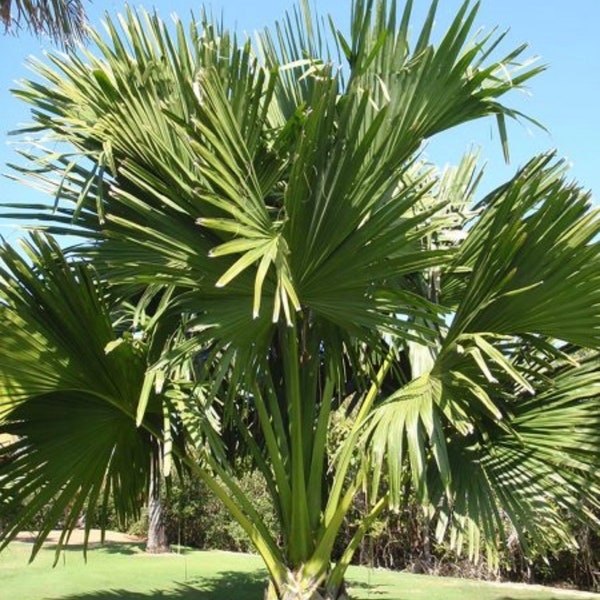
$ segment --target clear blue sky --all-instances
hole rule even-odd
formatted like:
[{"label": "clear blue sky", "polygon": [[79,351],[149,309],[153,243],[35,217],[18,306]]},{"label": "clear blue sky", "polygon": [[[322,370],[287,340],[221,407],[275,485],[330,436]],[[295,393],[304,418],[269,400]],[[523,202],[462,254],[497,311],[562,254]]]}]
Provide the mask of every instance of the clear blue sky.
[{"label": "clear blue sky", "polygon": [[[511,124],[509,133],[512,161],[508,167],[504,164],[494,122],[486,121],[446,133],[428,149],[428,156],[438,164],[455,163],[470,145],[482,146],[482,157],[487,163],[486,188],[495,185],[507,178],[530,157],[539,152],[555,148],[573,164],[571,175],[586,188],[591,189],[597,205],[600,192],[600,15],[600,0],[483,0],[477,24],[487,30],[495,26],[510,30],[503,48],[507,50],[523,42],[529,43],[529,55],[539,56],[542,63],[548,65],[548,70],[529,83],[529,94],[514,93],[508,103],[543,123],[550,133],[524,125]],[[7,132],[28,119],[27,107],[13,99],[9,91],[16,81],[27,76],[26,60],[29,55],[40,56],[50,45],[23,32],[19,37],[0,35],[0,171],[6,172],[5,164],[15,158],[8,142]],[[225,24],[240,31],[251,32],[278,19],[294,3],[271,0],[213,0],[205,4],[218,14],[222,12]],[[332,15],[340,29],[345,30],[349,22],[350,0],[312,0],[318,12]],[[198,12],[201,2],[160,0],[141,4],[147,8],[155,7],[165,20],[173,11],[186,20],[192,10]],[[0,182],[0,200],[7,201],[36,199],[35,193],[3,178]],[[124,1],[88,3],[88,15],[93,26],[99,24],[105,11],[115,14],[123,9]],[[441,0],[435,29],[442,33],[463,0]],[[415,0],[415,25],[429,5],[429,0]],[[17,234],[13,227],[0,222],[0,233],[12,240]]]}]

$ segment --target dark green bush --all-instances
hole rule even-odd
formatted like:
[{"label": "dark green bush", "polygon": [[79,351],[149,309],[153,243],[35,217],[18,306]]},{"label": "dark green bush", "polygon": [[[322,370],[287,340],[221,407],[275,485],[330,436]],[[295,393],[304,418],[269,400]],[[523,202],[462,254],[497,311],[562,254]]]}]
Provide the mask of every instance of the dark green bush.
[{"label": "dark green bush", "polygon": [[[187,480],[174,484],[165,502],[165,520],[169,542],[204,549],[216,549],[251,552],[251,545],[244,531],[230,516],[226,510],[202,483],[196,480]],[[263,517],[270,528],[275,531],[276,517],[268,498],[262,478],[258,472],[250,471],[238,478],[238,484],[247,495],[253,505]]]}]

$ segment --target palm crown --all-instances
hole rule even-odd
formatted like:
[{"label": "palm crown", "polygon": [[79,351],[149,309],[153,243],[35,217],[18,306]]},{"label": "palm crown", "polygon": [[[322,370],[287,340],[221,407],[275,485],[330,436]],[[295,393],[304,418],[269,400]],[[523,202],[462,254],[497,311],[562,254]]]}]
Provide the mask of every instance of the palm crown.
[{"label": "palm crown", "polygon": [[[31,510],[60,491],[62,507],[71,502],[72,526],[78,509],[97,505],[101,489],[113,489],[124,514],[134,509],[148,477],[150,445],[161,444],[167,470],[172,459],[206,481],[249,534],[268,567],[273,598],[342,597],[344,571],[370,521],[388,505],[398,506],[409,486],[459,549],[466,544],[474,557],[482,541],[492,557],[508,522],[524,543],[570,542],[564,511],[587,520],[596,504],[598,447],[597,359],[574,350],[598,344],[598,223],[585,193],[563,180],[563,166],[550,155],[536,157],[510,181],[474,204],[478,176],[474,156],[441,175],[419,160],[422,142],[443,130],[480,117],[495,116],[504,135],[504,118],[519,116],[499,100],[541,70],[518,62],[522,47],[495,61],[491,56],[503,36],[470,36],[477,9],[466,2],[436,47],[430,41],[435,2],[414,45],[409,44],[410,1],[398,20],[395,3],[354,1],[349,39],[332,27],[331,42],[310,15],[306,4],[272,33],[259,34],[256,47],[241,42],[203,16],[186,34],[180,22],[171,33],[156,16],[129,12],[118,27],[108,20],[108,42],[93,33],[94,49],[36,64],[42,82],[27,82],[17,94],[33,106],[33,130],[67,143],[75,150],[51,151],[40,146],[26,156],[38,167],[22,169],[28,179],[55,193],[57,203],[48,207],[18,205],[12,216],[45,220],[50,233],[78,234],[84,242],[63,253],[50,239],[34,237],[31,268],[9,248],[4,248],[5,336],[10,341],[0,359],[4,427],[20,435],[5,475],[28,482],[16,499],[22,501],[38,480],[46,486]],[[280,520],[282,542],[278,544],[236,484],[223,440],[223,428],[233,428],[261,471]],[[36,435],[35,425],[53,402],[107,451],[91,477],[80,456],[81,475],[46,466],[82,443],[63,430],[60,447]],[[370,512],[334,568],[330,564],[335,539],[356,492],[368,489]],[[328,454],[327,436],[332,412],[353,406],[350,430],[333,457]],[[122,438],[90,416],[101,409],[123,422]],[[131,472],[115,457],[128,443],[140,449]],[[20,520],[4,532],[6,542],[20,528]]]}]

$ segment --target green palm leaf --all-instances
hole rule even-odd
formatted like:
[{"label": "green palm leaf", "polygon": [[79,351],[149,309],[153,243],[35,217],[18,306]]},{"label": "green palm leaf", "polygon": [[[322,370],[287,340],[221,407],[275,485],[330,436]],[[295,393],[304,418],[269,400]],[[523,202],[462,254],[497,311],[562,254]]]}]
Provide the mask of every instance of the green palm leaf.
[{"label": "green palm leaf", "polygon": [[41,510],[51,506],[33,550],[35,555],[50,530],[62,519],[65,528],[58,547],[65,542],[82,512],[106,512],[111,494],[115,497],[117,515],[122,520],[139,513],[140,501],[148,487],[152,438],[147,432],[134,426],[135,410],[146,367],[146,358],[140,344],[131,338],[110,349],[116,338],[110,318],[105,294],[86,263],[67,263],[54,242],[35,236],[25,248],[34,263],[33,268],[14,250],[6,246],[2,248],[1,286],[5,304],[2,308],[2,334],[6,339],[0,357],[0,428],[16,437],[16,442],[2,449],[3,457],[0,476],[10,483],[2,487],[2,501],[19,508],[18,517],[2,533],[3,546]]},{"label": "green palm leaf", "polygon": [[[488,196],[477,208],[483,210],[482,217],[472,229],[455,262],[458,279],[469,279],[448,335],[451,340],[464,332],[492,332],[499,334],[535,333],[585,346],[593,346],[598,343],[597,330],[582,325],[586,320],[595,318],[598,292],[596,263],[599,245],[594,241],[599,229],[596,210],[590,210],[590,195],[563,180],[563,163],[554,161],[551,153],[534,159],[511,181]],[[568,327],[564,318],[566,309],[569,315]],[[472,275],[464,275],[465,269],[472,269]],[[451,270],[448,278],[454,278]]]},{"label": "green palm leaf", "polygon": [[516,532],[524,548],[556,548],[559,544],[574,546],[571,529],[574,520],[594,520],[593,514],[597,507],[598,490],[594,474],[598,460],[599,383],[597,358],[593,357],[580,366],[559,368],[553,376],[552,384],[534,396],[519,399],[510,406],[514,414],[510,421],[510,432],[499,428],[487,428],[486,434],[450,445],[449,452],[456,474],[452,495],[445,504],[438,534],[442,535],[446,525],[450,522],[456,549],[467,545],[472,556],[476,555],[477,547],[470,543],[466,532],[470,531],[473,539],[485,542],[491,555],[497,557],[496,539],[512,531]]}]

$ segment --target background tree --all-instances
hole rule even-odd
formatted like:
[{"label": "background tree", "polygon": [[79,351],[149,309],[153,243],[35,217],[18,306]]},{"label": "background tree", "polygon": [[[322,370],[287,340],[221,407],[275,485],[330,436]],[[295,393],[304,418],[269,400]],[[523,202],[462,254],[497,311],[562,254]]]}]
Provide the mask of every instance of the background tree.
[{"label": "background tree", "polygon": [[[524,547],[572,543],[568,520],[590,520],[598,503],[596,467],[600,449],[597,360],[576,361],[563,344],[596,347],[600,328],[598,221],[586,194],[563,179],[563,166],[550,155],[535,158],[511,180],[475,203],[476,166],[472,158],[444,176],[418,160],[423,141],[449,128],[483,116],[496,116],[503,135],[505,118],[519,116],[499,100],[541,70],[519,61],[523,47],[492,59],[502,36],[471,34],[478,7],[466,2],[437,44],[431,42],[435,2],[413,45],[408,38],[411,3],[398,15],[394,3],[354,1],[348,39],[332,27],[332,43],[310,15],[307,2],[272,33],[261,33],[255,50],[204,17],[186,33],[180,22],[171,33],[155,15],[128,13],[121,31],[108,21],[108,42],[93,33],[94,50],[37,65],[39,80],[17,93],[35,109],[32,131],[62,143],[47,151],[40,144],[23,173],[56,195],[52,206],[18,207],[11,216],[41,219],[51,233],[70,233],[83,239],[64,256],[50,239],[35,240],[30,268],[5,247],[3,345],[0,363],[3,429],[19,432],[18,460],[3,465],[0,474],[23,490],[40,489],[39,502],[56,495],[95,507],[101,483],[119,468],[113,487],[123,512],[132,509],[151,462],[130,471],[113,459],[86,467],[85,460],[114,456],[116,445],[161,440],[166,458],[175,459],[206,483],[244,529],[264,561],[271,578],[267,596],[284,600],[344,597],[344,572],[369,525],[387,506],[398,507],[410,489],[442,536],[475,557],[482,544],[493,561],[508,521]],[[68,402],[100,404],[123,420],[123,429],[103,427],[94,454],[81,456],[80,441],[61,431],[60,445],[27,431],[38,411],[50,411],[51,402],[66,403],[62,418],[69,421]],[[100,327],[74,328],[78,314],[106,314],[103,303],[125,306],[141,294],[132,311],[139,315],[153,298],[162,307],[152,318],[151,350],[125,381],[108,374],[127,372],[114,353],[136,348],[137,336],[118,334],[111,318]],[[253,454],[280,522],[275,535],[235,480],[223,433],[233,427]],[[369,511],[333,565],[334,544],[356,493],[367,492]],[[334,453],[328,453],[327,434],[333,412],[348,410],[351,426]],[[78,457],[76,471],[59,469],[67,452]],[[2,534],[6,544],[19,529],[18,518]],[[70,299],[88,291],[86,301],[72,309]],[[66,284],[52,283],[57,264]],[[175,432],[184,432],[188,443],[173,443]],[[43,287],[44,297],[18,291]]]}]

